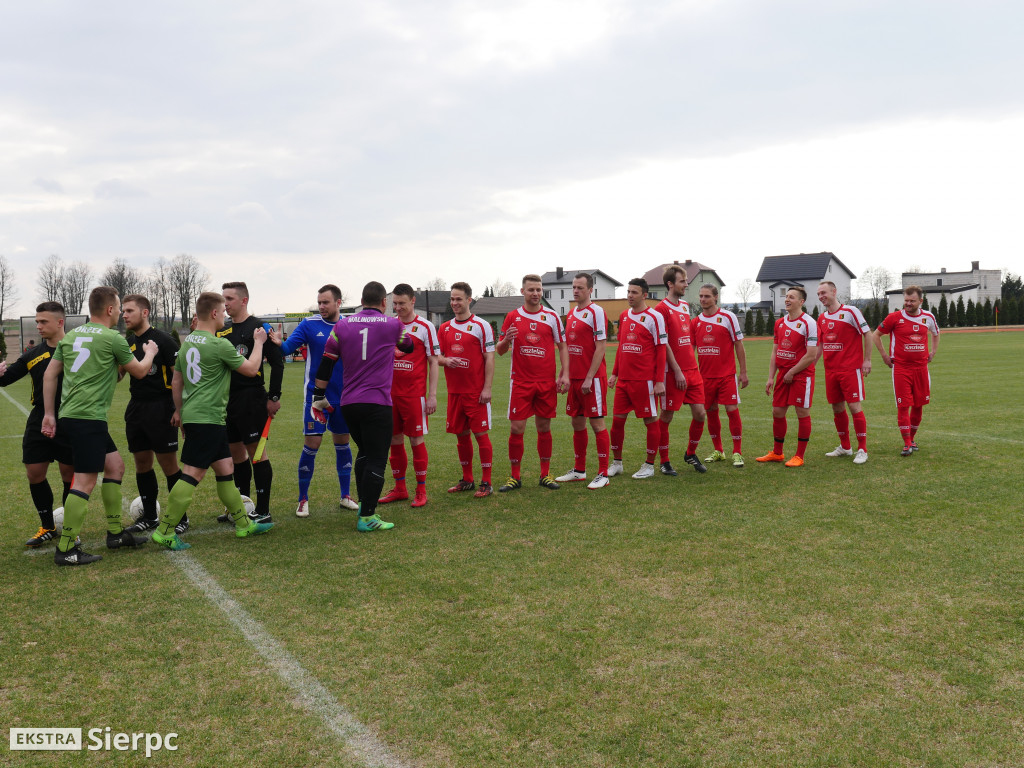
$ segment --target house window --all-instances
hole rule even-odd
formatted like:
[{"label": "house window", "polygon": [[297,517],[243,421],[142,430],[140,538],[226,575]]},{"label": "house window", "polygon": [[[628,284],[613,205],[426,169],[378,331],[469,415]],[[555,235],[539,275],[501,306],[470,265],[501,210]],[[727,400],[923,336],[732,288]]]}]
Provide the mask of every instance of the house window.
[{"label": "house window", "polygon": [[565,297],[565,290],[563,289],[561,289],[561,298],[564,299]]},{"label": "house window", "polygon": [[943,281],[942,278],[938,278],[937,281],[937,286],[941,286],[943,285]]},{"label": "house window", "polygon": [[545,299],[550,299],[551,297],[551,291],[549,290],[544,290],[543,294]]}]

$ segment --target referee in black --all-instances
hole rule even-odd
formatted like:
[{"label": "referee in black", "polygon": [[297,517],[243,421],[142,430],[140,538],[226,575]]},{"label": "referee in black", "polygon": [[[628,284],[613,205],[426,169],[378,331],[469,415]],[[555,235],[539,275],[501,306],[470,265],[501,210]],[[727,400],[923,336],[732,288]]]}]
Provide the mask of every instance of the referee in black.
[{"label": "referee in black", "polygon": [[[270,368],[269,387],[265,386],[263,365],[256,377],[248,377],[232,371],[226,421],[228,438],[234,464],[234,480],[242,495],[251,497],[255,503],[254,519],[258,522],[271,522],[270,499],[273,474],[269,453],[265,451],[261,461],[252,461],[267,418],[275,416],[279,409],[284,367],[280,347],[275,344],[265,344],[264,356]],[[237,281],[222,284],[222,291],[225,301],[225,310],[232,323],[217,334],[231,342],[242,356],[247,358],[253,348],[253,333],[264,322],[248,312],[249,292],[245,282]],[[226,512],[217,518],[222,522],[231,522]],[[250,492],[250,482],[255,488],[255,497]]]},{"label": "referee in black", "polygon": [[[130,294],[124,298],[122,308],[129,346],[134,356],[141,360],[144,356],[143,345],[152,339],[157,345],[159,351],[148,374],[140,379],[130,378],[130,399],[124,415],[128,448],[134,458],[137,486],[143,505],[143,515],[126,530],[132,533],[141,533],[156,529],[158,524],[157,501],[159,489],[154,463],[154,458],[165,475],[168,493],[181,476],[177,458],[178,444],[178,431],[170,422],[174,409],[171,393],[171,383],[178,346],[169,334],[150,325],[151,302],[142,294]],[[176,527],[177,533],[185,533],[189,524],[186,515]]]}]

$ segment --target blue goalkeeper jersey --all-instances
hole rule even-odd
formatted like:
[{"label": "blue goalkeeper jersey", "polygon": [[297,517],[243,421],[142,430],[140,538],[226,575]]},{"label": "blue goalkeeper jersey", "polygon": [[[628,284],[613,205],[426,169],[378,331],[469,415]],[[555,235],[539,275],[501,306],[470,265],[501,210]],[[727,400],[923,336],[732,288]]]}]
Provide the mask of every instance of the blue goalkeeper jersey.
[{"label": "blue goalkeeper jersey", "polygon": [[[325,320],[318,314],[304,319],[281,345],[282,354],[291,356],[299,347],[306,345],[308,351],[305,363],[306,392],[305,397],[307,403],[312,400],[316,374],[323,356],[326,343],[335,325]],[[343,385],[343,366],[340,361],[335,365],[327,390],[327,400],[334,406],[339,406]]]}]

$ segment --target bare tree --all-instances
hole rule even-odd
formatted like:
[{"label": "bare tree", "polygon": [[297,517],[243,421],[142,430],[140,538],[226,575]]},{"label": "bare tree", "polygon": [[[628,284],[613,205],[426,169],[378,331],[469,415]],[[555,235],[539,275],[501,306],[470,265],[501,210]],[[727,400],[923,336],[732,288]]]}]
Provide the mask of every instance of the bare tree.
[{"label": "bare tree", "polygon": [[510,282],[498,278],[491,284],[490,288],[493,296],[512,296],[516,295],[517,291],[514,285]]},{"label": "bare tree", "polygon": [[38,288],[38,296],[41,301],[59,301],[63,282],[64,265],[60,257],[55,254],[50,254],[40,265],[38,269],[38,276],[36,281]]},{"label": "bare tree", "polygon": [[123,259],[117,257],[103,273],[100,279],[101,284],[115,288],[122,300],[126,295],[143,292],[145,285],[145,278],[142,272],[129,264]]},{"label": "bare tree", "polygon": [[449,288],[449,284],[444,279],[439,276],[436,276],[428,282],[425,287],[426,290],[437,291],[447,291]]},{"label": "bare tree", "polygon": [[164,330],[170,330],[175,315],[176,299],[170,283],[170,263],[161,256],[150,269],[146,277],[144,289],[152,307],[150,321],[155,325],[159,324]]},{"label": "bare tree", "polygon": [[79,314],[89,294],[93,277],[92,270],[85,262],[77,261],[63,268],[59,299],[68,314]]},{"label": "bare tree", "polygon": [[887,269],[883,267],[868,267],[863,272],[861,277],[858,282],[861,293],[867,289],[871,298],[876,301],[881,301],[885,296],[886,291],[890,288],[895,279],[893,274]]},{"label": "bare tree", "polygon": [[15,276],[13,268],[8,260],[4,256],[0,255],[0,321],[4,317],[7,306],[11,303],[16,300],[18,295],[15,280]]},{"label": "bare tree", "polygon": [[170,262],[169,271],[169,278],[171,290],[177,301],[183,324],[192,316],[195,299],[203,292],[210,278],[208,270],[190,254],[179,254]]},{"label": "bare tree", "polygon": [[750,303],[750,299],[755,296],[758,289],[756,283],[749,278],[744,278],[736,287],[736,293],[742,304],[746,305]]}]

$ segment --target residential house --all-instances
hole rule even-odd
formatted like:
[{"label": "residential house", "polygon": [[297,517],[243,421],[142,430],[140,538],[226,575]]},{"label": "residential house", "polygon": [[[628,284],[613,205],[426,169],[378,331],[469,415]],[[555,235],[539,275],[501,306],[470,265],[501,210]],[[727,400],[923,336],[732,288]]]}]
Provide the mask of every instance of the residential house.
[{"label": "residential house", "polygon": [[609,276],[601,270],[593,268],[567,270],[558,266],[554,271],[544,273],[541,277],[544,289],[544,298],[555,311],[563,318],[567,315],[574,303],[572,289],[572,282],[576,274],[583,273],[589,274],[593,277],[594,285],[591,298],[595,300],[599,299],[614,298],[616,288],[621,287],[622,283]]},{"label": "residential house", "polygon": [[887,291],[888,307],[890,312],[900,310],[903,305],[903,289],[913,284],[921,287],[930,307],[937,308],[941,301],[942,295],[946,296],[947,302],[955,303],[962,297],[965,304],[972,299],[976,305],[983,305],[987,299],[994,304],[1001,296],[1002,276],[1001,270],[981,270],[979,261],[971,261],[971,271],[959,272],[948,272],[944,267],[937,273],[910,272],[902,274],[902,288]]},{"label": "residential house", "polygon": [[646,272],[642,277],[649,285],[649,291],[648,298],[653,300],[655,304],[666,297],[667,291],[662,281],[664,271],[670,266],[680,266],[686,271],[688,286],[683,298],[694,308],[699,307],[698,298],[700,287],[705,284],[715,285],[720,291],[725,284],[714,269],[703,264],[686,258],[682,263],[678,260],[660,265]]},{"label": "residential house", "polygon": [[809,313],[816,307],[821,311],[825,308],[817,301],[817,288],[822,281],[832,281],[836,286],[840,301],[848,301],[852,293],[852,281],[857,277],[832,252],[821,253],[772,256],[764,258],[756,280],[761,285],[761,301],[752,309],[766,309],[770,307],[776,315],[785,311],[784,299],[787,291],[794,286],[803,287],[808,295],[805,305]]}]

